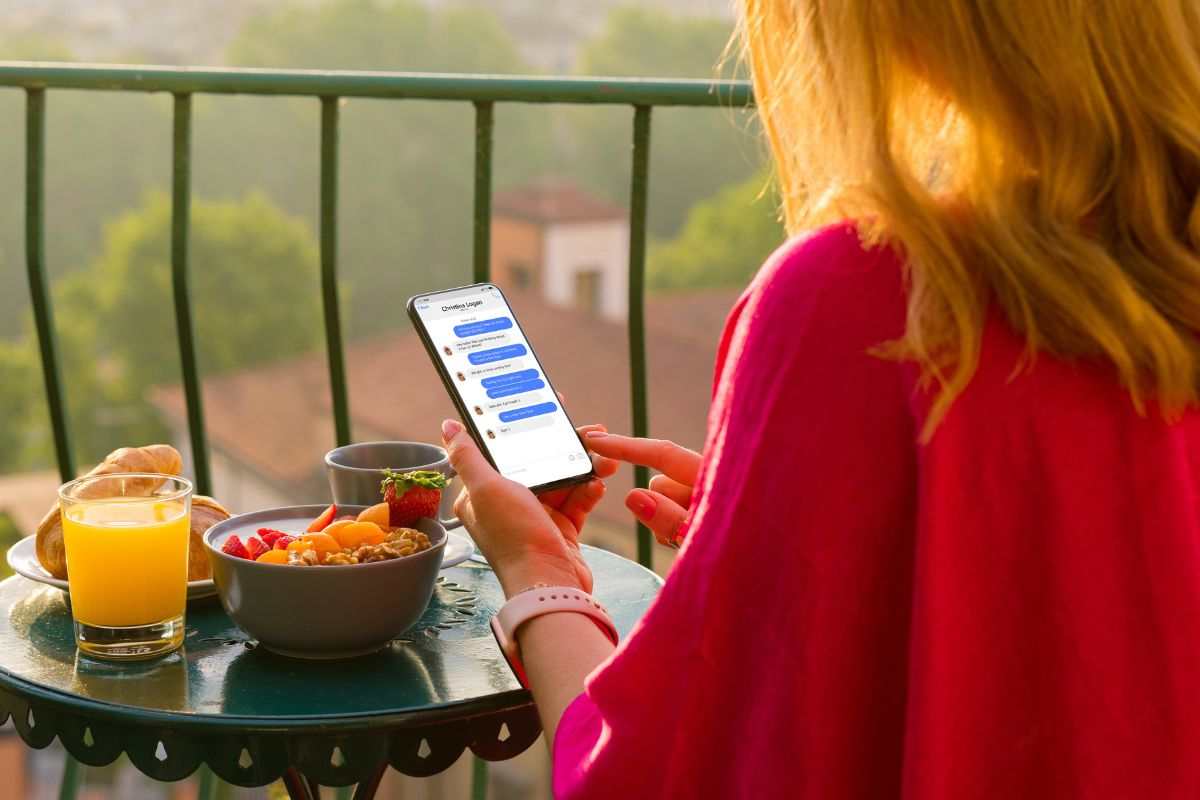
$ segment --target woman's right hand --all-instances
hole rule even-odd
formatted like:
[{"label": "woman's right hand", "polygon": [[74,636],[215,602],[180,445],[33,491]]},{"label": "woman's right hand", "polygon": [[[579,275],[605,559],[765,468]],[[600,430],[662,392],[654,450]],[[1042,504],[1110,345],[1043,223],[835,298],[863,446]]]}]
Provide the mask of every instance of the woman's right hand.
[{"label": "woman's right hand", "polygon": [[602,457],[649,467],[662,473],[651,478],[648,489],[635,488],[627,494],[625,504],[636,517],[652,531],[659,542],[670,547],[678,547],[682,536],[682,525],[687,515],[701,462],[701,454],[666,440],[637,438],[613,434],[598,430],[588,430],[583,437],[586,445],[594,453]]}]

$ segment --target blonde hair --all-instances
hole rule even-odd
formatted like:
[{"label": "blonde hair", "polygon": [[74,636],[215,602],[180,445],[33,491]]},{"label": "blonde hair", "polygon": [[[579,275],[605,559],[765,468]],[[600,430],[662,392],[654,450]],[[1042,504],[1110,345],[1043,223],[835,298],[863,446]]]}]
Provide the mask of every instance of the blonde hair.
[{"label": "blonde hair", "polygon": [[985,316],[994,302],[1027,343],[1026,364],[1040,351],[1063,357],[1099,358],[1112,364],[1140,413],[1150,400],[1170,419],[1197,402],[1200,372],[1200,11],[1194,0],[1069,0],[1026,2],[996,0],[743,0],[742,33],[761,116],[773,153],[785,219],[792,233],[839,217],[856,219],[868,243],[894,245],[906,259],[909,290],[905,333],[884,351],[917,362],[936,393],[924,434],[927,439],[977,368]]}]

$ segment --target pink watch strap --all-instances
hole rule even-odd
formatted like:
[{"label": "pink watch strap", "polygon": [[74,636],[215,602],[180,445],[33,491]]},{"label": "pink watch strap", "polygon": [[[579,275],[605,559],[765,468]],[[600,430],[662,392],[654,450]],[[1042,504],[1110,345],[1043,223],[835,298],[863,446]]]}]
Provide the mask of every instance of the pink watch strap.
[{"label": "pink watch strap", "polygon": [[618,643],[619,637],[611,616],[591,595],[577,588],[558,586],[538,586],[519,593],[510,598],[491,620],[491,627],[501,649],[522,686],[528,686],[515,635],[518,628],[527,621],[547,613],[566,612],[581,613],[591,618],[611,640],[614,645]]}]

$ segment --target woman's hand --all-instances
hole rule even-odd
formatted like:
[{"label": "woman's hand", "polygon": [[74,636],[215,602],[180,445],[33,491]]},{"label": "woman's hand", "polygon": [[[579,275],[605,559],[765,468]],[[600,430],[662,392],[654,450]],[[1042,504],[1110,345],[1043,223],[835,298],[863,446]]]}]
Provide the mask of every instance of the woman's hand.
[{"label": "woman's hand", "polygon": [[[455,503],[455,512],[464,523],[496,573],[508,597],[537,583],[578,587],[590,593],[592,586],[592,574],[581,557],[578,539],[586,517],[603,495],[604,483],[600,478],[613,474],[617,464],[596,459],[594,463],[598,478],[586,483],[547,493],[539,499],[526,487],[499,474],[485,458],[461,423],[456,420],[446,420],[442,427],[443,438],[451,463],[464,483],[464,490]],[[602,426],[584,426],[579,433],[602,430]]]},{"label": "woman's hand", "polygon": [[682,536],[682,525],[690,508],[691,498],[702,460],[700,454],[667,440],[645,439],[610,434],[602,429],[592,428],[583,432],[585,443],[590,450],[602,458],[593,460],[597,465],[616,460],[649,467],[662,473],[651,478],[648,489],[635,488],[627,494],[625,502],[630,511],[651,530],[659,542],[668,546],[677,547]]}]

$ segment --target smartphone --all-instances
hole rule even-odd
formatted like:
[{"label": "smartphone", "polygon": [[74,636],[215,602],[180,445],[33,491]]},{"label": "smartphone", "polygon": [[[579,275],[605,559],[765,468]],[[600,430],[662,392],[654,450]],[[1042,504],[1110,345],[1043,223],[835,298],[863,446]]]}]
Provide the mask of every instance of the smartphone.
[{"label": "smartphone", "polygon": [[590,457],[504,295],[496,285],[484,283],[413,296],[407,303],[409,316],[460,415],[479,447],[499,473],[538,492],[584,482],[594,477]]}]

